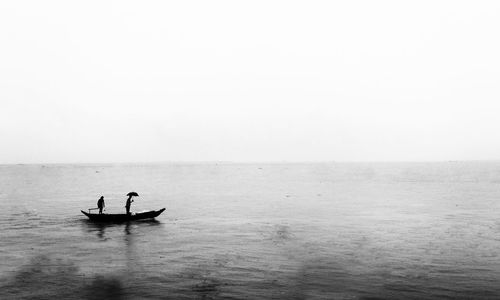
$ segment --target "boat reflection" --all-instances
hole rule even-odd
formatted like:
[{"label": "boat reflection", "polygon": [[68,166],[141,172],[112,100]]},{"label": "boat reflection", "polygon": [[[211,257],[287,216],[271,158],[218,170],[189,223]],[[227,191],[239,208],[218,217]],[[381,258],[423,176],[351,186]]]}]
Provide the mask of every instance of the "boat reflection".
[{"label": "boat reflection", "polygon": [[[145,230],[145,227],[152,227],[156,227],[160,228],[162,224],[159,220],[152,219],[148,220],[143,220],[127,222],[119,223],[112,223],[96,222],[89,220],[82,220],[81,224],[86,233],[95,233],[100,240],[106,240],[112,237],[110,236],[117,237],[118,234],[119,236],[119,232],[124,232],[126,236],[132,235]],[[123,227],[123,231],[118,230]],[[148,230],[148,232],[151,228],[146,229]],[[127,239],[126,237],[126,242],[128,242]]]}]

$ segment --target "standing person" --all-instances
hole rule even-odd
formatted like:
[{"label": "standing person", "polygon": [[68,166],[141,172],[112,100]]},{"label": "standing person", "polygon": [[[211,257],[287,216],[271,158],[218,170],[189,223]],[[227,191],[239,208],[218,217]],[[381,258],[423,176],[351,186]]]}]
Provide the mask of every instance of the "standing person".
[{"label": "standing person", "polygon": [[130,214],[130,208],[132,201],[133,203],[132,196],[133,195],[129,195],[128,200],[127,198],[125,209],[126,207],[126,213],[129,214]]},{"label": "standing person", "polygon": [[105,206],[104,198],[105,197],[101,196],[98,201],[97,204],[97,205],[99,209],[99,214],[102,214],[102,211]]}]

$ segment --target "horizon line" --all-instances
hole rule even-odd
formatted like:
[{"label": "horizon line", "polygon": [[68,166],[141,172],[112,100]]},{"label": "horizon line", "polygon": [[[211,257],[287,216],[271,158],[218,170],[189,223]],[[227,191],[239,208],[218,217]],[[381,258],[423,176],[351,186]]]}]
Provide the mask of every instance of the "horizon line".
[{"label": "horizon line", "polygon": [[271,161],[224,161],[212,160],[202,161],[189,161],[185,160],[179,161],[144,161],[100,162],[57,162],[15,163],[0,163],[0,166],[12,166],[31,165],[35,166],[40,165],[117,165],[139,165],[162,164],[184,164],[188,165],[197,164],[326,164],[336,163],[340,164],[347,163],[461,163],[474,162],[478,163],[482,162],[485,163],[500,162],[500,159],[469,159],[467,160],[322,160],[286,161],[288,160],[280,161],[275,160]]}]

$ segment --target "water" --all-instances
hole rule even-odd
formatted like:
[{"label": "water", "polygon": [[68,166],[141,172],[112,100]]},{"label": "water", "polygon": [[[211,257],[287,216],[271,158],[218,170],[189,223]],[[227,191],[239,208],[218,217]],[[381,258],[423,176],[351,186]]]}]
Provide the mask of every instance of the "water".
[{"label": "water", "polygon": [[[500,162],[448,162],[443,163],[335,163],[313,164],[214,164],[80,165],[30,165],[0,166],[0,201],[2,209],[0,220],[0,299],[183,299],[500,299],[500,217]],[[90,223],[79,211],[95,206],[100,195],[104,195],[107,212],[124,212],[125,194],[131,190],[141,194],[132,205],[132,211],[168,209],[155,221],[108,225]]]}]

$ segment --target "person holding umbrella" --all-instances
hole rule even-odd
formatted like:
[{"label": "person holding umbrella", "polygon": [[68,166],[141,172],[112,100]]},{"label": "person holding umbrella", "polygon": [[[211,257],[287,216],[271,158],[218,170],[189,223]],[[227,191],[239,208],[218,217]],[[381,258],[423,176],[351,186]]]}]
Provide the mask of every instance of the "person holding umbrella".
[{"label": "person holding umbrella", "polygon": [[126,213],[129,214],[130,214],[130,208],[132,201],[133,203],[132,197],[135,196],[140,196],[135,192],[131,192],[127,194],[128,198],[126,202],[125,209],[126,207]]}]

